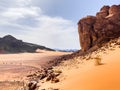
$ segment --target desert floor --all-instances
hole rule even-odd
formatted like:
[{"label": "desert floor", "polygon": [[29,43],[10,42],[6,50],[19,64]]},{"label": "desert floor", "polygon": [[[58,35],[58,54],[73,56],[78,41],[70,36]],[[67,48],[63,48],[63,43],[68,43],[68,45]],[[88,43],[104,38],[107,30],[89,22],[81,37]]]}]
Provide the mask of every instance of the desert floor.
[{"label": "desert floor", "polygon": [[[6,82],[5,85],[9,80],[9,82],[12,81],[23,81],[25,80],[27,75],[34,74],[35,72],[40,70],[41,68],[49,65],[48,62],[55,59],[56,58],[63,55],[68,54],[70,53],[60,52],[49,51],[39,50],[38,53],[27,53],[11,54],[0,54],[0,90],[11,90],[13,90],[8,88],[6,89],[6,88],[2,82]],[[8,86],[6,87],[9,87],[9,84],[7,84]]]},{"label": "desert floor", "polygon": [[[48,82],[42,83],[40,83],[40,85],[39,90],[43,89],[50,90],[52,90],[47,88],[52,88],[62,90],[120,90],[120,71],[119,73],[120,67],[120,47],[116,46],[102,51],[100,49],[97,53],[95,52],[90,55],[86,56],[85,59],[84,59],[80,57],[75,58],[68,61],[63,61],[59,66],[55,66],[54,69],[63,71],[62,72],[62,74],[58,77],[60,81],[61,82],[55,83]],[[45,51],[41,51],[38,53],[31,53],[11,54],[1,54],[0,57],[0,81],[13,81],[11,80],[21,81],[26,79],[25,77],[30,74],[35,73],[35,72],[40,70],[42,66],[47,66],[47,62],[53,59],[62,55],[68,54],[69,53],[61,52],[53,52]],[[8,89],[12,87],[10,86],[16,87],[16,83],[11,85],[5,83],[5,85],[0,83],[0,90],[16,90],[14,89]],[[96,60],[95,58],[99,56],[101,60],[101,65],[95,65]],[[8,85],[7,88],[3,87],[7,85]],[[88,58],[89,58],[89,60],[85,60]]]}]

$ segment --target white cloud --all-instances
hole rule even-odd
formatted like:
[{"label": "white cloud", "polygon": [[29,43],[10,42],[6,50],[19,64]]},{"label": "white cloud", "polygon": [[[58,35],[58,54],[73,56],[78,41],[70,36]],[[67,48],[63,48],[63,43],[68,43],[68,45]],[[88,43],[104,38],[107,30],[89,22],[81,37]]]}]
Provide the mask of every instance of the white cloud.
[{"label": "white cloud", "polygon": [[[0,12],[0,27],[1,35],[6,34],[11,34],[25,41],[36,43],[38,44],[47,46],[51,48],[59,48],[63,49],[68,48],[78,48],[79,44],[77,34],[77,29],[73,22],[69,20],[67,20],[61,17],[51,17],[47,15],[44,14],[40,7],[34,6],[31,5],[31,1],[34,1],[32,0],[12,0],[10,1],[14,1],[14,7],[10,7],[8,8],[6,7],[4,11]],[[18,7],[16,6],[17,4],[18,6]],[[1,29],[5,29],[3,30],[1,30]],[[10,31],[11,29],[11,33]]]},{"label": "white cloud", "polygon": [[16,8],[18,7],[14,8],[10,8],[2,13],[1,16],[5,18],[14,19],[12,20],[16,19],[23,18],[27,16],[32,16],[36,17],[40,15],[38,14],[41,13],[41,9],[37,7],[22,7]]},{"label": "white cloud", "polygon": [[22,4],[22,6],[25,5],[29,5],[30,4],[32,0],[16,0],[17,3]]}]

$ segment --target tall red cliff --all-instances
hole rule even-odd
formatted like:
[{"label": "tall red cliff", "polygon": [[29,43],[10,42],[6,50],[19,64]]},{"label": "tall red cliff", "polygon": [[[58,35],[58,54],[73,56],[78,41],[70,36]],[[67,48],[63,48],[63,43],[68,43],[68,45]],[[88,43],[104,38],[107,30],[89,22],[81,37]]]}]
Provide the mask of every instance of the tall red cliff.
[{"label": "tall red cliff", "polygon": [[111,39],[112,39],[116,38],[120,36],[120,5],[112,5],[114,6],[109,7],[111,6],[104,6],[99,10],[101,11],[97,12],[96,16],[88,16],[84,18],[81,19],[78,23],[78,29],[80,41],[81,50],[84,51],[86,51],[95,46],[97,46],[103,43],[107,42]]}]

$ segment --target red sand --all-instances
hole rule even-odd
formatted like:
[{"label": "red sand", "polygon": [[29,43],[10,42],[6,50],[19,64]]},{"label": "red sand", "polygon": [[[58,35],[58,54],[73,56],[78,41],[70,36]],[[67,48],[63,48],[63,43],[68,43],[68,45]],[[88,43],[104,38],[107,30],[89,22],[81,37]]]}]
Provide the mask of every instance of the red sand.
[{"label": "red sand", "polygon": [[41,69],[41,67],[49,65],[47,63],[47,62],[56,58],[57,57],[61,56],[62,55],[68,54],[69,53],[62,52],[58,52],[48,51],[40,50],[39,53],[28,53],[12,54],[0,54],[0,81],[5,81],[5,80],[9,81],[18,80],[24,80],[26,76],[35,72]]}]

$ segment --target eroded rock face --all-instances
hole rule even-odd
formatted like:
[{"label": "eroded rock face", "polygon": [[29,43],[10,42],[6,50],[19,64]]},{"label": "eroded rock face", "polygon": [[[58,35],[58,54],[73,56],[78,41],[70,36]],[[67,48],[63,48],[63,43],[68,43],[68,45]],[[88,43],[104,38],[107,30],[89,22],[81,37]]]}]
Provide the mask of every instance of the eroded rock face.
[{"label": "eroded rock face", "polygon": [[101,44],[110,40],[111,39],[116,38],[120,36],[120,5],[114,5],[110,7],[108,6],[103,6],[100,11],[100,12],[97,13],[96,16],[88,16],[84,18],[81,19],[78,23],[78,30],[80,39],[80,43],[82,51],[86,51],[90,49],[92,47],[96,45]]}]

